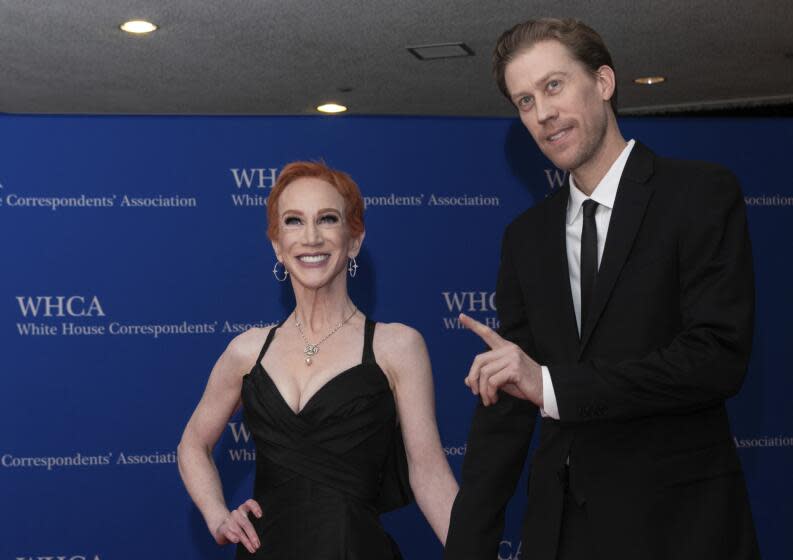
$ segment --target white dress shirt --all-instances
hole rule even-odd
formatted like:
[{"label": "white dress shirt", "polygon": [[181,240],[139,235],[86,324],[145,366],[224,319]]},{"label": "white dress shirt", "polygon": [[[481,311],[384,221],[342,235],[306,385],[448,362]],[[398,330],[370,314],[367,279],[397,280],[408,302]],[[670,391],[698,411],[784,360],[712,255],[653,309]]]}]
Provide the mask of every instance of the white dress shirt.
[{"label": "white dress shirt", "polygon": [[[597,232],[597,250],[598,266],[600,265],[606,241],[611,215],[619,184],[624,168],[635,142],[631,139],[624,149],[595,188],[589,198],[576,187],[573,175],[569,179],[570,187],[566,215],[566,249],[572,298],[579,335],[581,331],[581,300],[580,277],[581,239],[583,224],[583,214],[582,205],[588,198],[598,203],[595,213]],[[540,414],[556,419],[560,419],[555,393],[548,367],[542,365],[543,403]]]}]

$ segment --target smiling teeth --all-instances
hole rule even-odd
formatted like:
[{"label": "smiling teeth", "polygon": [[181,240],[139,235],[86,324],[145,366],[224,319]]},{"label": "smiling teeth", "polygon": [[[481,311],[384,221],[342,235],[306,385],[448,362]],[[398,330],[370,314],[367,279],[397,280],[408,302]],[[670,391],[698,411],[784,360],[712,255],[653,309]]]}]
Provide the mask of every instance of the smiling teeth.
[{"label": "smiling teeth", "polygon": [[567,132],[566,130],[562,130],[550,136],[549,139],[551,141],[555,141]]},{"label": "smiling teeth", "polygon": [[328,257],[328,255],[307,255],[299,257],[302,262],[311,263],[317,263],[326,260]]}]

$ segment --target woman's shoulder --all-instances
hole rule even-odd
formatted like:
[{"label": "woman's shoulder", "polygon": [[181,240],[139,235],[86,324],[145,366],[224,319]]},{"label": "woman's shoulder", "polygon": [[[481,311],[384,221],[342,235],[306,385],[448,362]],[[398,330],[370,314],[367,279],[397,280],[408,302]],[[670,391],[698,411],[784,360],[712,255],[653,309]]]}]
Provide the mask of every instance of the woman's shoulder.
[{"label": "woman's shoulder", "polygon": [[404,384],[414,385],[417,380],[423,377],[431,377],[431,372],[428,352],[422,335],[417,329],[401,323],[378,323],[375,331],[374,342],[374,350],[379,364],[390,380],[393,388]]},{"label": "woman's shoulder", "polygon": [[378,355],[384,354],[384,357],[398,358],[408,353],[425,352],[425,346],[424,338],[418,330],[405,324],[396,322],[388,323],[378,322],[375,330],[374,341],[375,350]]},{"label": "woman's shoulder", "polygon": [[244,368],[249,368],[253,365],[273,326],[266,327],[255,327],[247,330],[233,338],[228,344],[224,353],[230,360]]}]

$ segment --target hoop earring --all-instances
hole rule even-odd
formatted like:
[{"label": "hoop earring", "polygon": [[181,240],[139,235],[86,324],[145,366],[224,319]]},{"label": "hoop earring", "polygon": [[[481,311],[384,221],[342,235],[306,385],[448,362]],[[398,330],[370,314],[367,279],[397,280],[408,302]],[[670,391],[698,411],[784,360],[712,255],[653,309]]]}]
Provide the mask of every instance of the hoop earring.
[{"label": "hoop earring", "polygon": [[278,282],[282,282],[286,281],[289,274],[288,270],[284,267],[283,276],[279,278],[278,269],[279,264],[283,265],[277,259],[272,271],[273,275]]},{"label": "hoop earring", "polygon": [[353,278],[356,276],[358,267],[355,257],[349,257],[348,266],[349,277]]}]

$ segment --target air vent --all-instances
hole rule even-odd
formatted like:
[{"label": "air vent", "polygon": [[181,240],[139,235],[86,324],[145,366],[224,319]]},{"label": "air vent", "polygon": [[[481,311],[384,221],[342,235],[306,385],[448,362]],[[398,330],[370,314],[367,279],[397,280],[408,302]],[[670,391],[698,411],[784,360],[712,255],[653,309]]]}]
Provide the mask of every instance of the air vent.
[{"label": "air vent", "polygon": [[459,42],[457,43],[446,43],[423,45],[405,47],[410,53],[420,60],[429,60],[450,58],[467,57],[474,56],[474,51],[464,43]]}]

